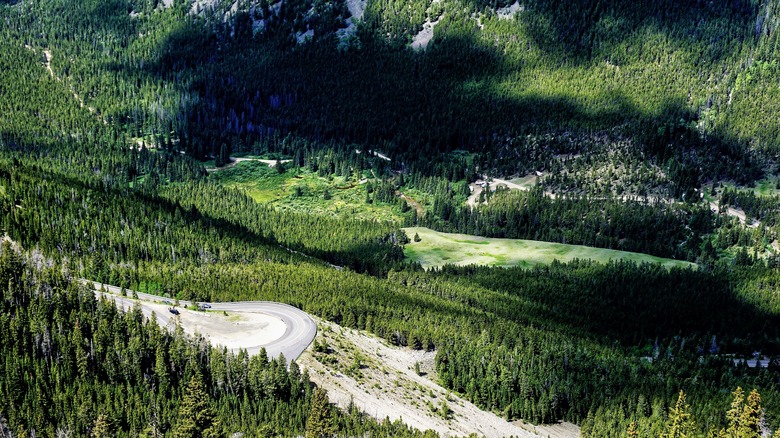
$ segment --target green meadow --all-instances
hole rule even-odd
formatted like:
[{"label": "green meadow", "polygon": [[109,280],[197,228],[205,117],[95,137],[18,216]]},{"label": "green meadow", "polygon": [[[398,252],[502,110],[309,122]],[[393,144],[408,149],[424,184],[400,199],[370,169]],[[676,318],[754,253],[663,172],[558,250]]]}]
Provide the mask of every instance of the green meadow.
[{"label": "green meadow", "polygon": [[[405,256],[411,261],[419,262],[424,268],[439,267],[446,264],[461,265],[486,265],[508,267],[514,266],[531,267],[542,264],[548,264],[555,260],[566,262],[576,259],[589,259],[604,263],[610,260],[629,260],[639,263],[643,262],[660,263],[667,268],[695,266],[694,263],[657,257],[646,254],[582,246],[528,240],[481,237],[463,234],[444,233],[421,227],[404,228],[411,241],[405,248]],[[420,242],[414,242],[415,233],[420,237]]]},{"label": "green meadow", "polygon": [[399,207],[381,202],[366,203],[366,184],[370,182],[375,183],[369,171],[364,172],[359,181],[354,178],[339,176],[322,177],[305,169],[296,169],[289,166],[282,172],[261,162],[253,161],[242,161],[231,167],[211,173],[210,177],[229,187],[233,187],[242,190],[259,203],[268,204],[282,210],[291,210],[348,219],[358,219],[403,222],[403,217]]}]

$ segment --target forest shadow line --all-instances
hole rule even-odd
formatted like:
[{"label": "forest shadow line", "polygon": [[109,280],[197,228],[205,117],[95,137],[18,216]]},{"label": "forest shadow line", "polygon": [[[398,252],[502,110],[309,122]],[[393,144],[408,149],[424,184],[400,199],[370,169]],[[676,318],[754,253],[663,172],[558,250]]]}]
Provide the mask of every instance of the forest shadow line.
[{"label": "forest shadow line", "polygon": [[[609,108],[591,108],[571,96],[526,93],[518,97],[501,92],[494,85],[512,77],[516,70],[495,45],[488,44],[472,32],[448,34],[422,52],[393,48],[370,31],[361,33],[363,49],[345,52],[337,50],[330,39],[290,48],[281,36],[268,35],[245,41],[227,39],[194,24],[187,28],[180,28],[161,43],[159,60],[139,67],[111,66],[131,79],[137,76],[153,82],[174,83],[182,92],[200,96],[201,106],[178,116],[185,120],[179,128],[191,141],[190,152],[199,159],[214,153],[222,142],[236,150],[266,137],[270,131],[279,135],[294,134],[316,142],[327,140],[378,145],[409,162],[420,156],[432,157],[457,149],[479,151],[491,136],[562,132],[605,132],[617,126],[628,136],[647,146],[648,151],[667,159],[667,143],[679,140],[695,145],[702,142],[693,127],[699,115],[684,103],[670,98],[653,113],[648,113],[621,90],[603,94],[597,99],[610,102]],[[746,146],[734,138],[719,133],[707,135],[708,150],[735,162],[745,158]],[[229,66],[238,59],[255,59],[263,59],[256,65]],[[463,91],[474,83],[481,84],[476,92]],[[674,129],[678,140],[667,134]],[[182,82],[176,77],[190,77]]]},{"label": "forest shadow line", "polygon": [[[647,263],[639,264],[625,261],[600,264],[584,260],[578,260],[566,264],[560,263],[531,269],[515,268],[496,269],[476,266],[442,268],[439,275],[457,274],[460,281],[485,288],[505,300],[520,304],[527,321],[535,326],[563,329],[566,333],[604,340],[617,341],[626,348],[645,345],[655,339],[669,339],[677,336],[705,338],[711,336],[728,340],[731,351],[750,355],[756,348],[768,355],[780,354],[780,315],[769,312],[739,296],[722,273],[680,268],[667,269]],[[515,307],[508,305],[495,305],[497,314],[510,318]]]},{"label": "forest shadow line", "polygon": [[[269,255],[276,254],[280,261],[312,264],[325,267],[330,263],[341,263],[358,272],[369,272],[375,275],[382,275],[385,271],[379,270],[372,260],[361,262],[361,255],[377,248],[364,242],[354,242],[340,250],[323,250],[300,243],[288,243],[279,241],[269,229],[267,234],[260,234],[239,223],[211,215],[196,206],[186,206],[177,201],[162,196],[153,190],[129,188],[125,189],[106,187],[97,182],[90,182],[68,175],[45,169],[35,164],[31,166],[14,160],[6,163],[0,163],[0,176],[11,178],[11,171],[4,166],[12,166],[17,179],[20,173],[23,178],[41,178],[52,182],[61,187],[72,187],[82,192],[98,191],[105,202],[110,202],[109,199],[131,199],[173,215],[179,211],[187,226],[195,226],[203,230],[217,229],[226,238],[236,239],[250,248],[260,246],[265,248]],[[298,250],[302,255],[296,254]]]}]

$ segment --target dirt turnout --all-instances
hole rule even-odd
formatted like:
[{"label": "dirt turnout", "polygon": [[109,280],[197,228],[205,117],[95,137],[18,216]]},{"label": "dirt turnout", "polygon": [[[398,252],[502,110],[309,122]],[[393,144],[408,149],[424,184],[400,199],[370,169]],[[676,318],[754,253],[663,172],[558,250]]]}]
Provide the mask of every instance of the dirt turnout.
[{"label": "dirt turnout", "polygon": [[[734,207],[728,206],[724,213],[729,216],[735,217],[739,220],[741,224],[751,228],[755,228],[760,225],[760,221],[754,221],[748,222],[746,214],[743,210]],[[719,206],[716,202],[710,202],[709,204],[712,210],[717,213],[721,213]]]},{"label": "dirt turnout", "polygon": [[[119,307],[126,310],[139,306],[144,315],[149,319],[153,313],[162,327],[180,325],[187,334],[202,335],[214,345],[223,346],[234,352],[244,349],[251,355],[256,354],[264,347],[269,357],[276,357],[283,353],[287,360],[297,358],[316,336],[316,324],[305,312],[286,304],[270,302],[202,303],[208,305],[202,310],[191,310],[192,302],[181,301],[173,313],[175,300],[128,290],[124,296],[121,289],[115,286],[94,283],[96,297],[102,296],[113,301]],[[85,285],[91,283],[84,280]]]},{"label": "dirt turnout", "polygon": [[243,161],[257,161],[266,164],[270,167],[275,167],[277,162],[283,163],[281,164],[292,162],[292,159],[280,160],[274,160],[254,158],[242,157],[231,157],[231,162],[222,167],[216,168],[206,168],[207,172],[211,172],[223,170],[231,168]]},{"label": "dirt turnout", "polygon": [[[530,190],[531,186],[524,186],[507,180],[496,178],[488,178],[485,174],[482,177],[484,181],[488,183],[488,186],[491,191],[495,191],[498,186],[502,185],[509,189],[522,190]],[[478,205],[478,201],[483,189],[482,185],[475,183],[471,183],[470,186],[471,190],[471,194],[467,199],[466,203],[472,209]],[[523,178],[527,179],[533,175],[528,175]],[[547,194],[554,198],[554,194]]]}]

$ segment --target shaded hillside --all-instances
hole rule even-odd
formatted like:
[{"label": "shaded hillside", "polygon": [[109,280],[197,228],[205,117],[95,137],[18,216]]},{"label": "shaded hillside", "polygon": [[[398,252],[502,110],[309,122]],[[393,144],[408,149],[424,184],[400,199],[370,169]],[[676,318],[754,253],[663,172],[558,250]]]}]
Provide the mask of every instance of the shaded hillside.
[{"label": "shaded hillside", "polygon": [[[530,134],[606,131],[633,138],[635,147],[663,168],[670,160],[703,173],[706,178],[725,177],[747,181],[759,176],[764,159],[774,154],[778,137],[775,77],[775,5],[744,1],[718,2],[543,2],[524,3],[514,16],[498,16],[494,9],[504,4],[446,1],[440,3],[371,1],[349,46],[339,43],[336,33],[349,13],[339,2],[314,3],[298,0],[272,6],[239,1],[237,11],[227,3],[193,14],[186,1],[166,10],[150,2],[117,0],[112,3],[40,0],[4,11],[11,24],[5,34],[53,52],[52,68],[102,116],[120,123],[128,136],[146,138],[146,142],[186,150],[196,157],[219,154],[222,143],[233,151],[273,146],[276,136],[292,133],[316,140],[365,143],[411,162],[457,148],[489,153],[499,164],[525,156],[512,151],[529,147],[519,140]],[[405,47],[426,19],[438,19],[434,40],[426,51],[415,52]],[[294,37],[310,29],[313,41],[300,45]]]}]

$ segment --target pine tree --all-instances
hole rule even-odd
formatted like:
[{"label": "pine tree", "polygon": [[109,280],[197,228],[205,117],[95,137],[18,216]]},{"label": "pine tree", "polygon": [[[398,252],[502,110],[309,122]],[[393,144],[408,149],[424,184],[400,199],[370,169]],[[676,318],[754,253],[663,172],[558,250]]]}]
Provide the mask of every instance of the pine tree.
[{"label": "pine tree", "polygon": [[727,417],[729,424],[725,432],[721,434],[722,436],[738,438],[758,438],[762,435],[760,425],[762,412],[760,395],[755,389],[748,395],[746,404],[743,389],[739,386],[732,394],[734,398],[731,405],[731,409],[727,413]]},{"label": "pine tree", "polygon": [[10,279],[17,283],[21,277],[23,266],[21,258],[14,249],[10,241],[8,240],[3,240],[0,251],[0,284],[7,286]]},{"label": "pine tree", "polygon": [[643,417],[647,417],[650,413],[650,407],[645,396],[641,393],[638,398],[637,405],[636,414]]},{"label": "pine tree", "polygon": [[106,414],[100,414],[97,418],[93,427],[91,435],[94,438],[105,438],[113,436],[112,431],[112,425],[110,420]]},{"label": "pine tree", "polygon": [[639,433],[637,429],[636,422],[632,421],[629,425],[627,429],[626,434],[627,438],[637,438],[639,437]]},{"label": "pine tree", "polygon": [[684,393],[681,389],[675,407],[670,410],[666,428],[663,438],[686,438],[693,437],[695,432],[695,423],[690,412],[690,407],[686,402]]},{"label": "pine tree", "polygon": [[177,425],[174,430],[174,437],[179,438],[215,438],[220,436],[219,429],[219,423],[214,412],[209,403],[209,397],[203,386],[200,376],[193,376],[187,385],[179,410],[179,417]]},{"label": "pine tree", "polygon": [[291,360],[289,367],[289,378],[291,386],[290,395],[290,399],[293,400],[299,399],[302,395],[303,387],[300,380],[301,376],[300,368],[295,361],[296,360]]},{"label": "pine tree", "polygon": [[313,395],[311,410],[306,423],[306,429],[305,438],[321,438],[333,436],[338,431],[331,416],[331,407],[329,403],[326,390],[318,388]]},{"label": "pine tree", "polygon": [[103,282],[107,280],[106,275],[107,265],[106,267],[106,262],[101,252],[98,251],[93,258],[88,275],[92,277],[91,279],[96,281]]},{"label": "pine tree", "polygon": [[155,361],[155,374],[157,381],[158,392],[163,396],[168,393],[169,378],[168,373],[165,355],[165,349],[160,345],[156,348]]},{"label": "pine tree", "polygon": [[737,437],[737,434],[740,427],[741,418],[744,405],[744,392],[741,387],[738,387],[732,394],[733,398],[730,409],[728,410],[726,415],[729,424],[726,430],[726,436],[730,436]]},{"label": "pine tree", "polygon": [[222,164],[221,165],[214,163],[219,167],[220,167],[230,163],[230,153],[228,147],[225,143],[223,143],[220,148],[219,155],[218,154],[218,159],[217,161]]},{"label": "pine tree", "polygon": [[753,389],[747,399],[747,403],[744,407],[740,419],[741,426],[739,434],[739,438],[757,438],[761,437],[761,428],[760,426],[762,414],[761,402],[761,398],[756,389]]}]

